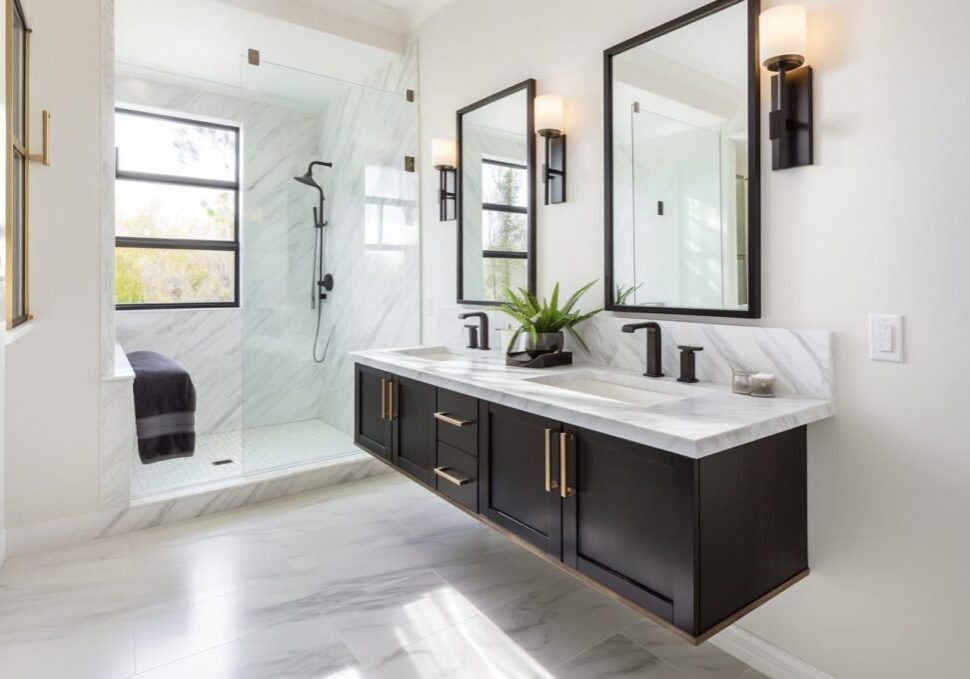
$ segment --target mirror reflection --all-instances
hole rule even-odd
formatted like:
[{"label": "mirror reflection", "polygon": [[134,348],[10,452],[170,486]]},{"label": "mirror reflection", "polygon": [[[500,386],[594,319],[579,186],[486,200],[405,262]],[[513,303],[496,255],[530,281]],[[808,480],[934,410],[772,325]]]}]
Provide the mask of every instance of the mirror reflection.
[{"label": "mirror reflection", "polygon": [[613,304],[627,306],[699,310],[748,310],[749,301],[749,202],[749,81],[751,49],[748,32],[748,4],[741,1],[612,56],[612,98]]},{"label": "mirror reflection", "polygon": [[534,263],[531,258],[534,233],[534,139],[531,110],[534,93],[533,80],[522,84],[459,111],[460,241],[459,303],[491,303],[507,301],[507,289],[525,288],[534,291]]}]

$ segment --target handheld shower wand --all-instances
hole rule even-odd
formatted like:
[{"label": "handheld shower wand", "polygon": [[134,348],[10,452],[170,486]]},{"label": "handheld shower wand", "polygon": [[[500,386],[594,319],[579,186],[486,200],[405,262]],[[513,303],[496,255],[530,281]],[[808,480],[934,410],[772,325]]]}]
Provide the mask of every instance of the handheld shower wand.
[{"label": "handheld shower wand", "polygon": [[313,167],[318,166],[332,167],[332,163],[323,161],[312,161],[304,174],[293,177],[297,182],[316,189],[319,194],[319,205],[313,209],[315,239],[314,248],[313,278],[311,288],[311,308],[317,310],[317,317],[315,337],[313,347],[313,357],[315,362],[322,363],[326,358],[332,336],[332,332],[323,350],[323,355],[318,358],[317,354],[322,316],[322,301],[333,288],[333,275],[324,273],[324,248],[323,227],[327,225],[324,209],[325,196],[322,187],[313,179]]}]

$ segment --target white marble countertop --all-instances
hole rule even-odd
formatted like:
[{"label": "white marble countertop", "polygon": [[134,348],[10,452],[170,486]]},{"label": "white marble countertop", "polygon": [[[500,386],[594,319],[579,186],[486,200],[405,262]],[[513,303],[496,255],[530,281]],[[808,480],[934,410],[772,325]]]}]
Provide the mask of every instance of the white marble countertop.
[{"label": "white marble countertop", "polygon": [[[823,399],[786,396],[765,399],[735,394],[727,386],[707,383],[683,384],[670,377],[655,379],[610,368],[578,364],[541,370],[507,367],[501,353],[439,347],[415,347],[350,352],[354,360],[365,365],[559,421],[651,446],[696,459],[832,416],[835,412],[833,403]],[[575,378],[617,382],[681,398],[648,406],[629,403],[536,382],[537,377],[548,383]],[[450,360],[433,360],[426,357],[446,352],[457,354]]]}]

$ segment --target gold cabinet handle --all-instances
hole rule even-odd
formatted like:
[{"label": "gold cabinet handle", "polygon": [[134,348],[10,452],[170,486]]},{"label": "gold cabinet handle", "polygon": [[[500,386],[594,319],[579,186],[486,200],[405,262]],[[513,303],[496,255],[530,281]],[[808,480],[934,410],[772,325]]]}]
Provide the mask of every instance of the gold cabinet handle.
[{"label": "gold cabinet handle", "polygon": [[29,155],[29,160],[35,162],[40,162],[46,166],[51,166],[50,143],[50,112],[45,109],[42,113],[42,152],[39,154],[33,154]]},{"label": "gold cabinet handle", "polygon": [[458,418],[452,416],[446,412],[442,411],[434,412],[434,418],[438,420],[459,428],[472,424],[472,421]]},{"label": "gold cabinet handle", "polygon": [[463,486],[468,484],[473,480],[470,478],[462,476],[457,476],[451,473],[451,469],[446,467],[436,467],[433,472],[438,476],[457,486]]},{"label": "gold cabinet handle", "polygon": [[565,432],[560,432],[560,489],[561,497],[566,498],[575,494],[575,490],[568,485],[568,472],[567,468],[568,446],[569,434]]},{"label": "gold cabinet handle", "polygon": [[545,492],[551,492],[558,487],[558,482],[552,478],[551,458],[552,436],[554,430],[550,428],[546,428],[544,433],[545,437],[545,456],[544,460],[545,468]]},{"label": "gold cabinet handle", "polygon": [[389,378],[387,381],[388,397],[388,420],[395,420],[394,385],[394,380]]},{"label": "gold cabinet handle", "polygon": [[387,379],[382,377],[381,382],[381,420],[388,420],[387,413]]}]

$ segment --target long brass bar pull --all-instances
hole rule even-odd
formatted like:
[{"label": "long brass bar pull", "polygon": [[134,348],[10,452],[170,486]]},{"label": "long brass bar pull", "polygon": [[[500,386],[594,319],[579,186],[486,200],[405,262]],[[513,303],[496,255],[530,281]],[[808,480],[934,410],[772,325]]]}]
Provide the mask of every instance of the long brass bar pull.
[{"label": "long brass bar pull", "polygon": [[51,166],[50,139],[50,112],[45,109],[42,113],[42,152],[39,154],[33,154],[29,155],[29,161],[39,162],[46,166]]},{"label": "long brass bar pull", "polygon": [[387,384],[388,380],[385,378],[381,378],[381,420],[388,420],[387,411]]},{"label": "long brass bar pull", "polygon": [[388,420],[394,421],[395,417],[395,398],[394,379],[388,379]]},{"label": "long brass bar pull", "polygon": [[464,486],[471,482],[471,479],[467,477],[460,477],[453,474],[451,468],[441,467],[436,467],[433,472],[438,476],[457,486]]},{"label": "long brass bar pull", "polygon": [[566,498],[575,494],[575,490],[568,485],[568,471],[567,467],[568,457],[568,443],[570,434],[561,431],[560,435],[560,492],[562,498]]},{"label": "long brass bar pull", "polygon": [[445,412],[434,412],[434,418],[438,420],[459,428],[472,424],[471,421],[454,417]]},{"label": "long brass bar pull", "polygon": [[558,483],[552,477],[551,459],[552,435],[554,430],[550,428],[546,428],[544,432],[545,440],[545,456],[544,460],[545,468],[545,486],[544,488],[546,492],[551,492],[558,487]]}]

